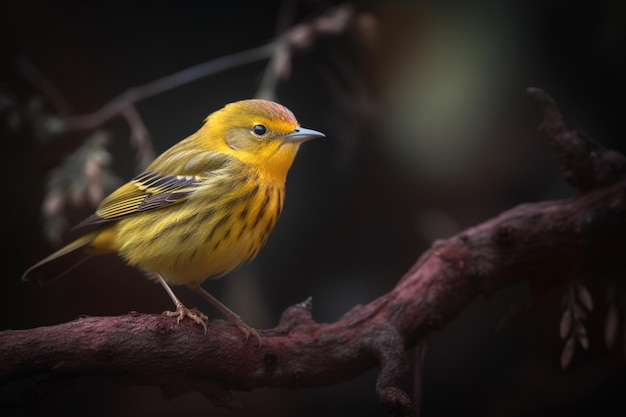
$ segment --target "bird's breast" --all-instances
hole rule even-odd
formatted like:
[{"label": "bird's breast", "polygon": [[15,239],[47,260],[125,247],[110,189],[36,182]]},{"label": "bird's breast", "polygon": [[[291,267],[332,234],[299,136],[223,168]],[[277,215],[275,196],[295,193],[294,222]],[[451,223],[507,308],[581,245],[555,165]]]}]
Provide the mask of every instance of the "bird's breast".
[{"label": "bird's breast", "polygon": [[197,286],[206,278],[220,276],[231,271],[247,260],[254,258],[263,246],[281,214],[284,200],[284,186],[258,182],[249,182],[227,193],[217,196],[201,192],[184,202],[167,210],[157,211],[120,222],[120,232],[141,227],[143,233],[125,233],[130,237],[141,236],[141,239],[125,239],[120,252],[129,264],[154,272],[159,272],[170,282]]}]

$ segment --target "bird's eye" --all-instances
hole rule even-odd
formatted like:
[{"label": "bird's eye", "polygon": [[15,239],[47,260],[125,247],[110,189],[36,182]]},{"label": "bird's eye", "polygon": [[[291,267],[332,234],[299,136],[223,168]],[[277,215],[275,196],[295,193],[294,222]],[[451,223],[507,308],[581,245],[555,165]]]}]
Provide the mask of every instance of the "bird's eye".
[{"label": "bird's eye", "polygon": [[266,127],[262,125],[255,125],[252,130],[255,135],[261,136],[265,135],[267,131]]}]

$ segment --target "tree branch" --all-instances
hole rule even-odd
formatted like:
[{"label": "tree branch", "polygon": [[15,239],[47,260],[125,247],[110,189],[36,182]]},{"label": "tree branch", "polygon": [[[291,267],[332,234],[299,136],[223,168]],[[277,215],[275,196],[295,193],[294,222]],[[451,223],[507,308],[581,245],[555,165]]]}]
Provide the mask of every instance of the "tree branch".
[{"label": "tree branch", "polygon": [[[185,69],[150,82],[127,90],[114,98],[97,110],[88,114],[64,116],[58,129],[65,131],[71,131],[97,128],[112,118],[128,111],[137,111],[133,107],[136,103],[198,80],[227,70],[266,59],[270,59],[257,95],[267,98],[275,97],[275,89],[279,80],[289,76],[292,50],[301,50],[311,46],[316,39],[325,36],[337,36],[352,29],[359,15],[349,6],[344,5],[333,8],[309,22],[296,25],[266,44],[220,57]],[[290,14],[288,2],[285,6],[287,16]],[[138,124],[129,121],[132,129]],[[42,85],[44,80],[40,77],[38,84]],[[29,68],[28,76],[35,72]],[[46,91],[53,92],[49,87]]]},{"label": "tree branch", "polygon": [[0,382],[4,383],[36,374],[71,375],[88,373],[109,376],[126,382],[159,386],[168,397],[191,391],[199,391],[219,406],[235,408],[240,404],[230,395],[230,390],[251,390],[257,387],[279,387],[302,388],[328,385],[352,378],[377,365],[381,367],[376,386],[376,393],[391,415],[415,415],[410,396],[400,389],[398,381],[409,370],[405,350],[419,342],[432,330],[442,327],[478,295],[491,293],[501,287],[525,281],[542,288],[571,279],[572,270],[586,272],[624,264],[623,254],[626,247],[626,185],[624,157],[611,151],[600,150],[584,153],[586,138],[566,129],[552,98],[533,88],[528,93],[544,105],[544,130],[566,163],[566,169],[585,192],[569,199],[521,205],[448,239],[436,241],[400,280],[393,290],[368,304],[356,306],[334,323],[317,323],[312,320],[310,301],[287,308],[276,328],[261,332],[263,343],[260,349],[255,342],[244,344],[240,332],[231,324],[220,320],[210,323],[208,335],[204,336],[201,328],[188,321],[179,324],[165,316],[134,313],[117,317],[86,317],[61,325],[24,330],[8,330],[0,333]]}]

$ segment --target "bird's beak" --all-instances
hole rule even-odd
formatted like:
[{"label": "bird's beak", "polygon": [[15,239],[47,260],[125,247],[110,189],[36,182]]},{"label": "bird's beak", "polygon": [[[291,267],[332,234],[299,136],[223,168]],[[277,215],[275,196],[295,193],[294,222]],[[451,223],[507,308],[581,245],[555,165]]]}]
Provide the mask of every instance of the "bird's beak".
[{"label": "bird's beak", "polygon": [[326,135],[318,131],[310,129],[299,127],[292,132],[284,136],[284,140],[288,142],[303,142],[318,138],[322,138],[326,136]]}]

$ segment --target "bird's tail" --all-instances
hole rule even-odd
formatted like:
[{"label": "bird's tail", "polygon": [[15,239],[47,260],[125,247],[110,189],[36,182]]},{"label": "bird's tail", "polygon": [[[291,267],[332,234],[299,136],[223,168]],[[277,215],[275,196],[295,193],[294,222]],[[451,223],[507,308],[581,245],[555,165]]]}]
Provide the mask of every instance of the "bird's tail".
[{"label": "bird's tail", "polygon": [[79,265],[91,256],[83,249],[98,236],[99,231],[97,230],[86,234],[70,243],[42,260],[28,269],[22,276],[22,280],[42,284],[50,282],[61,277]]}]

